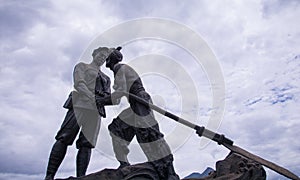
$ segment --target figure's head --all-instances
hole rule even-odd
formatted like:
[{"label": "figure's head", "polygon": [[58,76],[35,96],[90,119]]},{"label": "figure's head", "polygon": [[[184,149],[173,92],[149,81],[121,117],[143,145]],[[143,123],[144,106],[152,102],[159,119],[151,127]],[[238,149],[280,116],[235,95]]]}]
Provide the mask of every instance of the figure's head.
[{"label": "figure's head", "polygon": [[113,47],[113,50],[107,58],[106,61],[106,67],[110,68],[111,70],[114,66],[114,65],[121,61],[122,61],[123,57],[123,56],[120,51],[123,48],[121,47],[117,47],[115,50]]},{"label": "figure's head", "polygon": [[114,50],[106,47],[100,47],[96,49],[95,49],[92,54],[93,58],[93,60],[98,66],[102,66],[107,58],[108,58],[109,54]]}]

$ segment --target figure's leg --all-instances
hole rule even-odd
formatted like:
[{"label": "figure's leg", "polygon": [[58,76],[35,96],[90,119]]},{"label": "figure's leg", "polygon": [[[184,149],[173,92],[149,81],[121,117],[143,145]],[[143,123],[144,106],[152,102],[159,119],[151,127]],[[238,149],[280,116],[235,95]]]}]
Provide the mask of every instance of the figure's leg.
[{"label": "figure's leg", "polygon": [[65,118],[62,124],[61,128],[58,132],[56,136],[56,141],[52,148],[49,159],[46,175],[46,180],[54,179],[54,177],[60,165],[64,158],[67,151],[67,146],[72,144],[79,130],[79,127],[76,120],[73,109],[70,109],[67,113]]},{"label": "figure's leg", "polygon": [[78,150],[78,152],[76,158],[76,176],[79,177],[83,176],[85,175],[90,161],[92,145],[89,143],[85,137],[81,131],[79,138],[77,142],[76,142]]},{"label": "figure's leg", "polygon": [[[151,109],[147,106],[143,105],[138,102],[134,101],[131,103],[131,107],[135,113],[135,121],[139,124],[138,127],[140,128],[136,128],[136,133],[137,139],[141,147],[147,158],[153,165],[157,171],[161,179],[172,180],[179,180],[179,176],[175,173],[173,165],[173,156],[169,147],[162,134],[159,129],[159,126],[157,122]],[[149,94],[141,90],[137,95],[146,101],[152,102],[151,98]]]},{"label": "figure's leg", "polygon": [[155,168],[159,174],[159,175],[161,179],[172,180],[178,180],[180,179],[178,175],[176,173],[173,164],[173,155],[171,154],[163,158],[151,162],[152,164]]},{"label": "figure's leg", "polygon": [[159,131],[159,127],[157,123],[157,125],[147,128],[139,128],[138,127],[136,136],[139,143],[148,160],[149,161],[150,161],[157,171],[161,179],[174,180],[179,180],[179,178],[174,169],[173,164],[173,156],[169,147],[167,143],[163,137],[163,134]]},{"label": "figure's leg", "polygon": [[76,159],[76,171],[77,177],[80,177],[85,175],[90,161],[91,153],[91,149],[95,147],[100,128],[100,117],[96,111],[87,110],[83,109],[76,109],[76,116],[80,123],[81,123],[82,129],[76,144],[78,151]]},{"label": "figure's leg", "polygon": [[108,127],[110,134],[112,138],[112,143],[114,152],[117,159],[120,163],[119,169],[120,168],[131,164],[128,161],[127,156],[129,152],[128,146],[132,140],[135,134],[134,129],[135,128],[133,128],[124,122],[118,117],[113,120],[113,121]]},{"label": "figure's leg", "polygon": [[131,164],[129,162],[127,156],[129,154],[129,150],[128,147],[130,143],[131,142],[126,141],[115,135],[111,132],[110,135],[111,135],[113,148],[115,155],[116,159],[119,161],[120,165],[118,168],[122,168]]},{"label": "figure's leg", "polygon": [[52,148],[49,159],[47,169],[46,176],[45,180],[53,180],[56,173],[60,165],[64,158],[67,151],[67,145],[60,141],[56,141]]}]

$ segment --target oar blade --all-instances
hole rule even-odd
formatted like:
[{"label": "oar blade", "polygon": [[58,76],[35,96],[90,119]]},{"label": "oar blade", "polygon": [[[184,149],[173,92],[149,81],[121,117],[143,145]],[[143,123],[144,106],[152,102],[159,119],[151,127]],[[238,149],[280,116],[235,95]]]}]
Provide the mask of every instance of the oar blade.
[{"label": "oar blade", "polygon": [[296,175],[290,171],[274,163],[264,159],[245,150],[237,146],[233,145],[224,144],[225,148],[226,147],[233,152],[237,153],[255,161],[273,170],[282,175],[291,179],[300,180],[300,178]]}]

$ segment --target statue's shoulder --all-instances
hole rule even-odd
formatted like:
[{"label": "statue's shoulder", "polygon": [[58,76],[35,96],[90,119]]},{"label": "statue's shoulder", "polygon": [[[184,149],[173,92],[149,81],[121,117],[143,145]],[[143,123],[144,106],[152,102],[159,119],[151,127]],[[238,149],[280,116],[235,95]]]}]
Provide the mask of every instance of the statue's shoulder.
[{"label": "statue's shoulder", "polygon": [[123,64],[117,63],[119,64],[117,64],[113,67],[113,71],[116,73],[119,71]]},{"label": "statue's shoulder", "polygon": [[89,65],[83,62],[80,62],[76,64],[75,67],[76,68],[84,68],[88,66]]},{"label": "statue's shoulder", "polygon": [[99,72],[101,73],[101,76],[107,79],[110,79],[109,76],[100,70]]},{"label": "statue's shoulder", "polygon": [[129,70],[133,70],[134,69],[130,66],[126,64],[119,63],[115,65],[114,70],[117,71],[121,70],[125,72]]},{"label": "statue's shoulder", "polygon": [[120,64],[122,65],[121,68],[124,72],[124,73],[129,75],[132,76],[138,76],[137,72],[134,70],[134,68],[127,64]]},{"label": "statue's shoulder", "polygon": [[90,69],[90,65],[83,62],[80,62],[76,64],[74,68],[74,71],[85,71],[89,69]]}]

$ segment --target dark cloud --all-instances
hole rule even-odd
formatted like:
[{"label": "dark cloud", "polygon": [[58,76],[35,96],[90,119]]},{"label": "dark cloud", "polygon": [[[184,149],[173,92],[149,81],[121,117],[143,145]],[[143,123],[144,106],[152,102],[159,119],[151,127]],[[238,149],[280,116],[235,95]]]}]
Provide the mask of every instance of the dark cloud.
[{"label": "dark cloud", "polygon": [[28,1],[24,2],[16,1],[10,1],[8,2],[4,2],[4,3],[0,5],[0,24],[1,28],[0,33],[0,38],[11,38],[20,34],[24,33],[27,29],[32,27],[36,22],[44,20],[40,14],[40,10],[45,8],[49,6],[48,1]]}]

